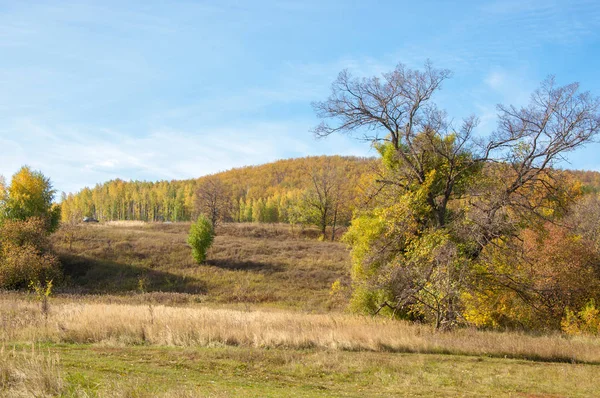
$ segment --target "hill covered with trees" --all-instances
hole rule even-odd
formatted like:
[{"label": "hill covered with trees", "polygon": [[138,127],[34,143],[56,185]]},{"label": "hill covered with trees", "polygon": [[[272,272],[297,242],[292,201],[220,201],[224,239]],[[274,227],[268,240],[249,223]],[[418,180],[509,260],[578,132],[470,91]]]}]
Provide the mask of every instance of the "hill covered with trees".
[{"label": "hill covered with trees", "polygon": [[325,227],[348,223],[359,198],[370,180],[368,176],[374,173],[379,164],[378,160],[371,158],[332,156],[323,156],[282,160],[258,166],[248,166],[190,180],[161,181],[157,182],[112,180],[62,197],[62,222],[76,222],[87,216],[96,218],[101,221],[124,220],[163,221],[189,221],[202,212],[207,213],[216,225],[219,221],[285,223],[306,223],[320,226],[324,233]]},{"label": "hill covered with trees", "polygon": [[[290,210],[310,189],[315,190],[314,177],[320,177],[321,185],[327,185],[327,179],[332,180],[330,185],[340,185],[346,191],[346,208],[354,208],[358,194],[363,194],[367,189],[370,175],[377,174],[380,166],[380,160],[372,158],[328,156],[287,159],[261,165],[238,168],[195,179],[150,182],[146,181],[126,181],[119,179],[97,184],[93,189],[87,187],[76,193],[62,194],[62,222],[78,221],[85,217],[94,217],[101,221],[131,220],[152,221],[188,221],[198,214],[200,205],[197,191],[207,182],[218,180],[223,183],[228,199],[223,201],[230,207],[222,219],[238,222],[295,222],[294,217],[290,217]],[[598,192],[600,188],[600,172],[581,170],[569,170],[565,173],[573,180],[578,181],[585,192]]]}]

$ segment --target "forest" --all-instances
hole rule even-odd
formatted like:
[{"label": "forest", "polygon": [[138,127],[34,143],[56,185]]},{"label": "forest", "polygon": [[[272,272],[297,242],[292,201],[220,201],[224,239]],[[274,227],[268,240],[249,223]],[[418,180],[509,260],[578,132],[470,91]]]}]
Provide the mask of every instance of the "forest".
[{"label": "forest", "polygon": [[145,182],[115,180],[84,189],[75,194],[62,194],[62,222],[79,222],[85,217],[92,217],[102,221],[129,220],[178,222],[194,220],[201,213],[209,214],[214,224],[218,222],[258,222],[262,223],[313,224],[319,226],[324,234],[327,227],[332,228],[334,236],[336,226],[347,226],[360,200],[364,200],[364,193],[371,175],[377,171],[378,163],[375,158],[364,158],[335,156],[327,157],[322,156],[282,160],[272,163],[235,169],[191,180],[177,181]]}]

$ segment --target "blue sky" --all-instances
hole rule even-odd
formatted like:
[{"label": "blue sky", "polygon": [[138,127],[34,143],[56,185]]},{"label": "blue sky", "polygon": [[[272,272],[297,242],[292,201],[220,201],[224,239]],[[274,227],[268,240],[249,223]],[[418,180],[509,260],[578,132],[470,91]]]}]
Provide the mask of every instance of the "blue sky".
[{"label": "blue sky", "polygon": [[[481,118],[480,134],[494,130],[497,103],[522,105],[547,74],[555,74],[560,83],[580,82],[583,89],[600,96],[600,2],[596,1],[387,1],[238,1],[140,2],[0,1],[0,173],[8,178],[25,163],[51,177],[57,190],[71,192],[114,178],[155,180],[189,178],[244,165],[257,164],[283,158],[323,154],[374,155],[368,144],[339,135],[316,141],[308,130],[318,123],[309,103],[327,98],[330,84],[345,67],[358,76],[370,76],[391,70],[399,62],[418,68],[429,57],[436,67],[450,68],[455,74],[435,99],[455,120],[473,113]],[[600,143],[573,154],[565,167],[600,170]]]}]

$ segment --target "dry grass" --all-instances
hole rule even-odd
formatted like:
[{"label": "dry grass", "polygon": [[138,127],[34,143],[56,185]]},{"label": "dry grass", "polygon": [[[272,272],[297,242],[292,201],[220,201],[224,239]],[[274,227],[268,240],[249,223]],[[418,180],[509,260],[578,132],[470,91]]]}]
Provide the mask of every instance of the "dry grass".
[{"label": "dry grass", "polygon": [[60,373],[58,357],[41,353],[36,351],[34,346],[29,350],[6,349],[4,345],[0,349],[0,395],[14,397],[47,397],[56,396],[64,392],[65,385]]},{"label": "dry grass", "polygon": [[548,361],[600,363],[600,338],[567,338],[559,336],[534,336],[522,334],[486,332],[466,329],[449,332],[436,332],[429,327],[385,319],[343,315],[306,314],[282,311],[243,311],[227,309],[156,306],[142,305],[62,303],[52,305],[48,320],[39,314],[39,307],[35,304],[9,296],[1,298],[0,315],[2,320],[1,339],[5,341],[23,341],[65,343],[95,343],[115,345],[206,346],[224,345],[266,348],[318,349],[352,351],[437,353],[519,358]]},{"label": "dry grass", "polygon": [[138,227],[148,225],[149,223],[143,221],[131,220],[123,220],[119,221],[109,221],[104,223],[104,225],[114,227]]},{"label": "dry grass", "polygon": [[116,227],[111,225],[81,225],[68,232],[59,230],[52,238],[65,269],[67,283],[60,288],[62,293],[78,294],[119,295],[143,292],[165,292],[183,294],[192,302],[197,301],[220,303],[274,306],[320,312],[343,308],[342,302],[331,302],[329,295],[330,286],[337,278],[348,284],[349,255],[346,246],[338,242],[319,242],[311,238],[319,232],[313,229],[291,228],[285,225],[251,224],[226,224],[220,227],[206,264],[195,264],[186,241],[190,223],[161,224],[145,223],[141,225],[125,222]]},{"label": "dry grass", "polygon": [[316,242],[317,231],[278,225],[250,224],[228,224],[221,226],[207,265],[194,265],[186,241],[189,224],[128,223],[83,225],[56,233],[52,238],[63,260],[67,279],[53,298],[46,318],[32,295],[0,292],[0,346],[39,344],[50,350],[46,355],[22,350],[3,350],[0,354],[0,396],[138,397],[249,396],[591,396],[596,390],[595,376],[600,359],[600,339],[591,337],[537,336],[515,333],[497,333],[465,329],[438,333],[430,327],[386,319],[341,314],[344,299],[333,301],[329,295],[331,283],[338,278],[347,286],[349,262],[347,249],[340,243]]}]

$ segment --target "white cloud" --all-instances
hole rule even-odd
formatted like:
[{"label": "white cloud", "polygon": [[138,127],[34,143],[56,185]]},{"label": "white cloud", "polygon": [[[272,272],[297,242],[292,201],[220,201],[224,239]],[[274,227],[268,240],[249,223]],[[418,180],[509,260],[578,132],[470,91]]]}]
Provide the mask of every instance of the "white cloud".
[{"label": "white cloud", "polygon": [[498,90],[502,89],[503,84],[506,82],[507,78],[505,73],[497,71],[492,71],[494,72],[489,73],[487,77],[485,78],[485,82],[491,89]]},{"label": "white cloud", "polygon": [[0,130],[0,145],[8,150],[7,156],[3,156],[0,172],[8,178],[23,164],[28,164],[51,178],[57,190],[71,192],[115,178],[130,180],[139,179],[148,180],[193,178],[231,168],[264,163],[283,158],[325,154],[338,154],[364,156],[369,154],[369,145],[341,136],[336,136],[317,142],[313,141],[309,132],[310,122],[302,121],[270,122],[256,122],[241,126],[235,124],[218,128],[191,131],[159,130],[140,136],[132,136],[108,130],[88,130],[79,132],[67,127],[45,127],[28,120],[22,122],[10,131]]},{"label": "white cloud", "polygon": [[[501,104],[520,106],[526,105],[529,101],[531,94],[540,82],[533,78],[527,68],[523,68],[507,69],[498,67],[494,67],[484,76],[481,87],[475,90],[475,96],[480,98],[476,101],[477,107],[489,109],[491,105]],[[486,101],[482,100],[485,97]]]}]

